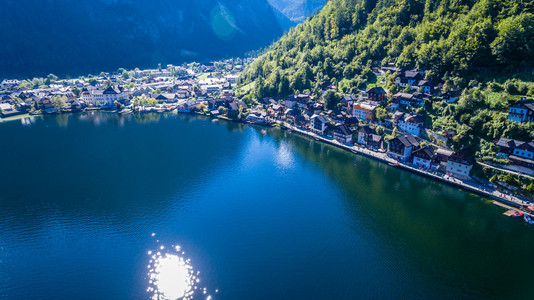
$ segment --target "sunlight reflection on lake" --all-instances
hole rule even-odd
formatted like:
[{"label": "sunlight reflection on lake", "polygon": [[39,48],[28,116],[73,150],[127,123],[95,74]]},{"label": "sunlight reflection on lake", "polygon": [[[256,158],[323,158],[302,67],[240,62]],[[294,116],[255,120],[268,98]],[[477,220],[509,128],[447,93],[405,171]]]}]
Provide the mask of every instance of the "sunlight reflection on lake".
[{"label": "sunlight reflection on lake", "polygon": [[[174,246],[167,250],[165,246],[161,246],[155,251],[147,251],[150,258],[148,269],[149,286],[147,291],[152,294],[152,299],[192,299],[193,295],[198,289],[199,277],[198,279],[199,272],[194,270],[189,259],[184,257],[185,252],[181,251],[180,246]],[[202,291],[205,296],[206,292],[205,287]]]},{"label": "sunlight reflection on lake", "polygon": [[288,169],[293,167],[295,162],[294,163],[295,160],[293,156],[293,152],[292,150],[287,143],[282,143],[276,155],[276,162],[279,168]]}]

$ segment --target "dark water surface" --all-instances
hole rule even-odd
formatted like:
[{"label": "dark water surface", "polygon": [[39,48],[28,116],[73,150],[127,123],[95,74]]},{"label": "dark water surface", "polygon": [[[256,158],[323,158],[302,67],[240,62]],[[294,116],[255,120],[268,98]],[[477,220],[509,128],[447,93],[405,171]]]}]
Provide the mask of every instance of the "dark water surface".
[{"label": "dark water surface", "polygon": [[523,222],[502,216],[502,210],[480,197],[284,131],[215,121],[188,115],[162,115],[124,116],[102,113],[42,117],[0,123],[0,299],[146,299],[158,295],[175,298],[190,290],[194,299],[258,299],[453,298],[531,298],[534,279],[531,269],[534,246],[534,229]]}]

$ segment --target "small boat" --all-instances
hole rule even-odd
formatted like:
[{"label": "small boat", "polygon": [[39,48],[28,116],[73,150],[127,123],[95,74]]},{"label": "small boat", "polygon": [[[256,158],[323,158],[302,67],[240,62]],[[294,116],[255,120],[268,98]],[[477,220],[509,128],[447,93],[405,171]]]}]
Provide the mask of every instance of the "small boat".
[{"label": "small boat", "polygon": [[515,213],[510,216],[515,217],[520,217],[524,215],[524,213],[519,211],[516,211]]},{"label": "small boat", "polygon": [[528,215],[524,215],[524,219],[527,223],[532,224],[534,224],[534,220],[532,220],[532,218]]}]

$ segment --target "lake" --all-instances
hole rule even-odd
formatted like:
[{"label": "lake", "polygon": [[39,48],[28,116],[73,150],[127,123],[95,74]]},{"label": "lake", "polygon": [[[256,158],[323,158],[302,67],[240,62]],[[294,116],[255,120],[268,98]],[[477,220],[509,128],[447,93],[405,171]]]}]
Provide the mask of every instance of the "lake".
[{"label": "lake", "polygon": [[38,117],[0,123],[0,298],[19,299],[172,299],[256,299],[455,298],[531,298],[534,278],[530,267],[534,244],[534,228],[523,221],[502,216],[503,210],[482,197],[292,133],[276,129],[212,120],[199,116],[170,114],[118,115],[102,112]]}]

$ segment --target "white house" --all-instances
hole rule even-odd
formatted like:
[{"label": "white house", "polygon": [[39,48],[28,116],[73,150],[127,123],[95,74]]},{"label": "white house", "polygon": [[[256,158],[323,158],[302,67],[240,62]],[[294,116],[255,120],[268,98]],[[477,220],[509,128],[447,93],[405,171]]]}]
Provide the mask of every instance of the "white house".
[{"label": "white house", "polygon": [[328,118],[326,116],[320,115],[313,115],[310,120],[310,127],[312,131],[318,133],[322,135],[326,129],[329,122]]},{"label": "white house", "polygon": [[400,130],[407,133],[417,136],[419,136],[423,127],[424,122],[423,121],[423,117],[417,115],[405,114],[404,117],[399,120],[398,125]]},{"label": "white house", "polygon": [[344,125],[339,125],[335,127],[333,131],[334,137],[336,140],[342,143],[351,143],[352,141],[352,133],[350,129],[345,125],[343,124]]},{"label": "white house", "polygon": [[363,145],[367,145],[368,144],[368,140],[370,135],[375,133],[375,131],[369,126],[363,126],[358,132],[358,143]]},{"label": "white house", "polygon": [[459,151],[452,154],[448,159],[446,169],[446,174],[450,176],[455,177],[462,179],[468,179],[473,166],[473,163],[465,157],[463,149]]},{"label": "white house", "polygon": [[95,89],[88,91],[82,92],[81,96],[81,100],[85,101],[87,104],[98,105],[102,106],[106,105],[110,106],[114,104],[115,101],[119,102],[123,102],[128,99],[128,93],[122,87],[118,86],[112,86],[104,90],[100,89]]},{"label": "white house", "polygon": [[431,168],[431,164],[434,157],[434,153],[432,151],[429,147],[425,147],[417,150],[413,152],[413,164],[418,167],[429,169]]}]

